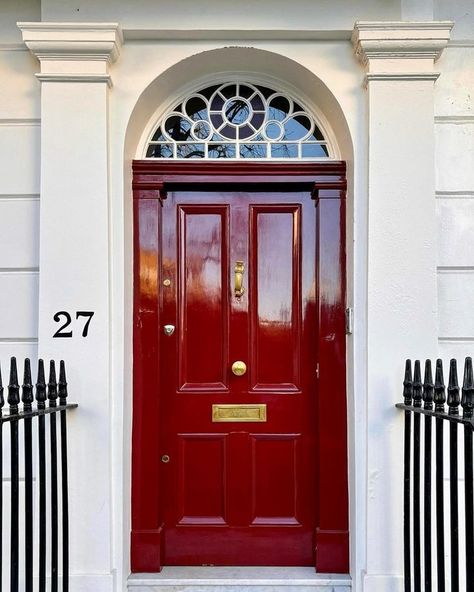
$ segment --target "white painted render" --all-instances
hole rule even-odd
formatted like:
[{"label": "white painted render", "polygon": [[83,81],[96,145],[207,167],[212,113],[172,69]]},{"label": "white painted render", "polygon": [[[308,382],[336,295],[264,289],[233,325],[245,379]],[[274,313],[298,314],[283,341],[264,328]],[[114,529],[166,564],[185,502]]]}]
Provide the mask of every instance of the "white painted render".
[{"label": "white painted render", "polygon": [[[471,0],[339,0],[332,2],[245,0],[237,4],[215,0],[185,1],[2,0],[0,10],[0,358],[4,375],[8,356],[28,357],[63,357],[68,361],[71,398],[80,404],[70,421],[71,591],[123,592],[129,572],[130,491],[132,246],[131,239],[131,159],[139,157],[147,134],[161,110],[188,88],[218,77],[241,75],[270,81],[305,98],[322,114],[348,166],[348,304],[355,308],[354,334],[348,338],[351,575],[355,592],[393,592],[401,590],[402,556],[401,535],[402,419],[392,406],[400,399],[404,357],[472,356],[474,348],[474,9]],[[88,339],[54,340],[54,311],[96,310]],[[365,66],[355,56],[351,38],[355,21],[362,21],[353,38]],[[428,21],[408,27],[399,21]],[[455,21],[447,47],[450,25],[438,21]],[[57,23],[48,29],[40,21]]]}]

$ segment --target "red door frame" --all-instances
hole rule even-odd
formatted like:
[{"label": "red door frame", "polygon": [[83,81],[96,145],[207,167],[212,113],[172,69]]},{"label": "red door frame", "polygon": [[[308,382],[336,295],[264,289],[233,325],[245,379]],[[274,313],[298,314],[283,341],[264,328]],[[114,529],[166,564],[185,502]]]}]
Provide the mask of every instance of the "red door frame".
[{"label": "red door frame", "polygon": [[159,275],[160,265],[159,240],[161,204],[166,197],[166,190],[175,186],[199,186],[251,184],[270,184],[306,187],[317,208],[317,253],[316,270],[318,281],[318,372],[319,382],[317,438],[318,494],[316,499],[318,522],[316,533],[315,564],[319,573],[349,573],[347,438],[345,305],[346,287],[345,224],[346,170],[345,163],[340,161],[304,163],[218,162],[187,161],[181,162],[138,160],[133,162],[134,250],[133,389],[131,572],[158,572],[162,569],[160,546],[162,524],[160,512],[160,469],[158,424],[159,410],[159,377],[157,360],[159,356]]}]

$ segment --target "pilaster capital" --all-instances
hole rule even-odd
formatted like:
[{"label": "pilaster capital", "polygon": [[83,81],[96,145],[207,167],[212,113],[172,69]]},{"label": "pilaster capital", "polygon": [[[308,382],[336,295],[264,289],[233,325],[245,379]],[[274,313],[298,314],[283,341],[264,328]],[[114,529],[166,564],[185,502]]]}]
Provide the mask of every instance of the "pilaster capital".
[{"label": "pilaster capital", "polygon": [[40,61],[41,71],[37,76],[42,81],[84,81],[111,82],[108,73],[108,65],[118,58],[123,39],[122,33],[118,23],[75,23],[47,22],[21,22],[17,24],[21,31],[25,44]]},{"label": "pilaster capital", "polygon": [[352,39],[356,55],[369,72],[368,79],[381,79],[385,74],[394,79],[402,79],[405,74],[408,78],[421,80],[425,74],[427,80],[435,80],[437,76],[434,70],[434,63],[447,45],[450,37],[450,32],[454,24],[450,21],[434,21],[410,22],[398,21],[382,22],[357,21],[354,27]]}]

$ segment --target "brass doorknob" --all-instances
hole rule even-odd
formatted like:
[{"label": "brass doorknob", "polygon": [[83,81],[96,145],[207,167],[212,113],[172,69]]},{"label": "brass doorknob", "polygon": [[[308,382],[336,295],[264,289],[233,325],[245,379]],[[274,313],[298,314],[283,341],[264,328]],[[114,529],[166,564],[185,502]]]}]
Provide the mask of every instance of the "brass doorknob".
[{"label": "brass doorknob", "polygon": [[242,361],[235,361],[232,365],[231,369],[232,369],[233,374],[237,376],[241,376],[245,374],[247,370],[246,364]]}]

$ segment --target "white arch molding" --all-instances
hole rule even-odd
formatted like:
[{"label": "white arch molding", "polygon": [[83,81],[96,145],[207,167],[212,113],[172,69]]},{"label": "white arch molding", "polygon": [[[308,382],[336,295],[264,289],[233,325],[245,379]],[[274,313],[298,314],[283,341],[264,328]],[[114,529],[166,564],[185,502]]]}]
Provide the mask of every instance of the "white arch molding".
[{"label": "white arch molding", "polygon": [[[125,329],[124,360],[132,359],[131,327],[133,295],[133,248],[132,239],[133,229],[131,173],[131,162],[135,159],[142,159],[151,133],[164,114],[188,95],[207,85],[239,80],[270,87],[294,97],[318,122],[330,147],[330,156],[323,160],[345,160],[347,165],[346,255],[347,271],[347,302],[353,302],[353,166],[354,160],[352,138],[344,112],[336,96],[318,76],[301,64],[278,53],[252,47],[222,47],[201,52],[177,62],[151,80],[141,93],[131,113],[126,130],[124,146],[124,246],[125,320],[131,325]],[[362,548],[364,537],[363,516],[356,516],[355,435],[353,389],[354,380],[353,345],[348,339],[346,366],[347,370],[348,444],[350,532],[351,536],[350,555],[351,573],[355,574],[356,559],[355,555],[356,535]],[[125,382],[123,449],[128,463],[131,455],[131,428],[132,392],[131,369],[125,368]],[[130,499],[123,497],[127,504],[124,508],[125,537],[129,536]],[[129,496],[131,480],[130,474],[124,471],[124,490]],[[124,564],[129,560],[129,539],[125,538],[123,549]]]}]

